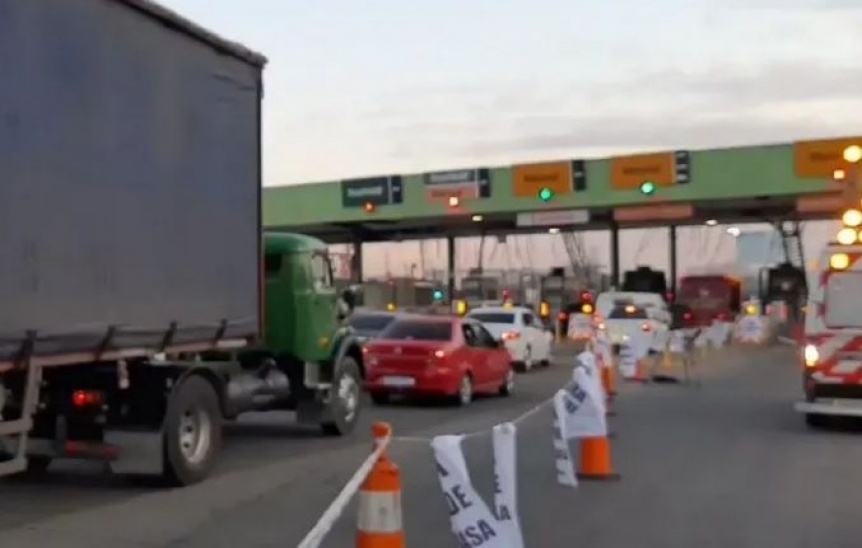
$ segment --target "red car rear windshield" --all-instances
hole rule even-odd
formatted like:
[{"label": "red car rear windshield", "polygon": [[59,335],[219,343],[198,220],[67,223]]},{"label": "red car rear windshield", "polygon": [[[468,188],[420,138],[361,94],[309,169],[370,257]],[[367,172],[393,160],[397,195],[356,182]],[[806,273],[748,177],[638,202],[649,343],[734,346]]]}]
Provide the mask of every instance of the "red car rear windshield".
[{"label": "red car rear windshield", "polygon": [[414,320],[396,320],[380,333],[380,339],[397,340],[447,341],[451,340],[452,330],[452,326],[450,322]]}]

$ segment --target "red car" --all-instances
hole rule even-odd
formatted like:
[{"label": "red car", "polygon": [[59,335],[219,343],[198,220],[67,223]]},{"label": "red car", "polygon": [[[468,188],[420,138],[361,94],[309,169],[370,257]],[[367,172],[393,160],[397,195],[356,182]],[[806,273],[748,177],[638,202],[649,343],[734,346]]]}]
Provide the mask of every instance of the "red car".
[{"label": "red car", "polygon": [[477,393],[509,395],[512,391],[515,377],[508,350],[479,323],[469,319],[448,316],[434,317],[406,316],[395,320],[364,348],[366,371],[366,386],[374,402],[378,404],[387,402],[391,394],[452,397],[461,405],[468,405]]}]

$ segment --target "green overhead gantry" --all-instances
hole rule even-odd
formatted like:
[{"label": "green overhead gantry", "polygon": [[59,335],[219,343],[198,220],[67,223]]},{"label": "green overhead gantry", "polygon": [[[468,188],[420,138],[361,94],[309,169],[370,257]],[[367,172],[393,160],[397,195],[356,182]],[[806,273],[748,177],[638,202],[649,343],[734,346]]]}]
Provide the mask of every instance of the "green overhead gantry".
[{"label": "green overhead gantry", "polygon": [[[264,188],[263,217],[267,230],[303,232],[331,243],[356,243],[356,261],[361,264],[361,242],[448,237],[451,274],[454,260],[454,237],[545,232],[550,229],[569,230],[610,229],[612,236],[612,279],[619,280],[618,229],[657,226],[669,226],[673,242],[676,225],[700,224],[712,218],[722,223],[768,222],[836,218],[841,208],[841,181],[835,181],[836,170],[848,169],[842,153],[850,145],[862,145],[862,137],[848,137],[782,144],[711,150],[681,150],[589,160],[567,160],[502,167],[480,167],[421,174],[378,176],[331,182]],[[676,281],[675,248],[671,246],[671,281]]]}]

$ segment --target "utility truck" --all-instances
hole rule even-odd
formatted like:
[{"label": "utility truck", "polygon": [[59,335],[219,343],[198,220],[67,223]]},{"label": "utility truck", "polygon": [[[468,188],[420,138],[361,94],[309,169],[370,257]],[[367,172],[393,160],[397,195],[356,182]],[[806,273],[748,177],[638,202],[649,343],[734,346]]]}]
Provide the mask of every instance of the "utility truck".
[{"label": "utility truck", "polygon": [[342,321],[352,308],[352,292],[336,292],[330,259],[323,241],[297,234],[262,234],[261,145],[262,56],[219,38],[171,12],[144,0],[28,0],[2,3],[0,19],[0,63],[5,71],[0,96],[0,297],[0,475],[42,471],[57,458],[97,459],[119,473],[159,475],[180,486],[204,480],[218,457],[222,423],[248,411],[295,410],[300,422],[318,424],[327,434],[350,434],[359,416],[363,368],[361,349]]}]

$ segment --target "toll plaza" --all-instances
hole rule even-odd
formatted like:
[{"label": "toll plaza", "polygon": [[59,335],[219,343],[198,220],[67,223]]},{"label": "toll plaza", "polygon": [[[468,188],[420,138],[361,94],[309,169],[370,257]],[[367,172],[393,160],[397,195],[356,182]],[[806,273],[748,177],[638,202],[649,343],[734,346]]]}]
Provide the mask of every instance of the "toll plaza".
[{"label": "toll plaza", "polygon": [[787,264],[798,270],[805,270],[799,226],[800,221],[837,218],[850,203],[858,206],[862,176],[852,170],[862,136],[711,150],[677,150],[595,159],[569,159],[500,167],[477,167],[420,174],[397,174],[264,189],[263,218],[267,230],[303,232],[334,244],[353,244],[352,268],[356,280],[361,281],[362,243],[411,240],[446,237],[448,244],[448,296],[455,295],[455,240],[460,237],[491,236],[602,229],[610,230],[611,285],[620,285],[619,230],[627,228],[668,227],[670,246],[670,291],[676,291],[677,270],[676,227],[688,225],[727,223],[772,223],[782,236]]}]

